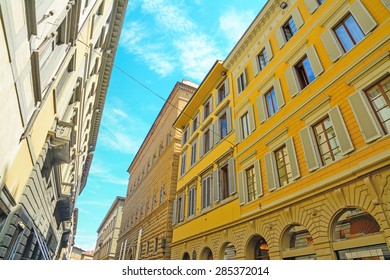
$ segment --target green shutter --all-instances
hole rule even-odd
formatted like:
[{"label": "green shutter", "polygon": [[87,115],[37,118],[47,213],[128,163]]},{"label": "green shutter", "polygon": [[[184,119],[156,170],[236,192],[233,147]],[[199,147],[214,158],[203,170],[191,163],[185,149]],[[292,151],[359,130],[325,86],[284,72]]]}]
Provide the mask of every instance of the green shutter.
[{"label": "green shutter", "polygon": [[265,48],[267,56],[269,61],[273,58],[273,54],[271,45],[269,40],[267,40],[265,44]]},{"label": "green shutter", "polygon": [[276,99],[278,104],[279,109],[285,105],[285,103],[281,86],[280,81],[280,79],[276,79],[273,84],[274,90],[276,95]]},{"label": "green shutter", "polygon": [[256,54],[252,60],[253,76],[256,77],[260,71],[260,69],[258,57]]},{"label": "green shutter", "polygon": [[240,171],[238,175],[239,191],[239,197],[240,205],[242,205],[246,203],[246,192],[245,175],[245,171]]},{"label": "green shutter", "polygon": [[176,217],[177,203],[177,199],[175,199],[173,203],[173,208],[172,221],[172,225],[175,225],[176,223]]},{"label": "green shutter", "polygon": [[232,130],[232,120],[231,107],[229,107],[231,106],[227,107],[226,111],[227,127],[227,133],[229,134]]},{"label": "green shutter", "polygon": [[254,164],[255,177],[256,183],[256,191],[257,197],[259,197],[263,195],[263,193],[261,177],[260,160],[256,160]]},{"label": "green shutter", "polygon": [[258,110],[259,120],[260,118],[260,123],[263,123],[267,118],[267,117],[264,105],[264,97],[263,95],[259,95],[256,100]]},{"label": "green shutter", "polygon": [[252,105],[250,105],[248,109],[249,123],[249,127],[250,131],[249,133],[253,132],[254,131],[256,127],[255,126],[255,121],[253,109]]},{"label": "green shutter", "polygon": [[321,34],[321,39],[330,58],[332,62],[334,62],[340,58],[343,54],[344,52],[333,31],[333,30],[330,29],[325,31],[325,32]]},{"label": "green shutter", "polygon": [[364,34],[366,35],[372,30],[376,27],[377,24],[373,18],[364,6],[360,1],[361,0],[357,0],[351,5],[350,9],[351,13],[358,23]]},{"label": "green shutter", "polygon": [[340,111],[339,107],[337,106],[330,110],[328,114],[330,118],[337,138],[339,143],[342,154],[345,155],[354,150],[354,147],[351,140],[345,124]]},{"label": "green shutter", "polygon": [[321,165],[320,159],[318,153],[318,148],[311,127],[306,127],[300,131],[300,134],[303,148],[307,165],[309,171],[313,171],[319,168]]},{"label": "green shutter", "polygon": [[285,71],[285,75],[290,93],[291,97],[294,97],[300,90],[299,84],[297,79],[294,67],[290,67]]},{"label": "green shutter", "polygon": [[319,7],[319,5],[317,1],[318,0],[304,0],[305,3],[308,9],[311,14]]},{"label": "green shutter", "polygon": [[281,49],[284,45],[286,42],[283,32],[282,27],[278,27],[276,31],[275,30],[275,35],[276,39],[279,49]]},{"label": "green shutter", "polygon": [[235,174],[235,170],[234,157],[231,157],[228,161],[228,172],[229,190],[229,194],[232,195],[235,193],[236,193],[236,184],[235,180],[236,180]]},{"label": "green shutter", "polygon": [[269,192],[270,192],[274,191],[277,187],[278,186],[277,179],[277,173],[275,169],[274,157],[274,153],[272,152],[265,154],[264,158],[265,160],[266,173],[268,188]]},{"label": "green shutter", "polygon": [[235,134],[236,144],[240,143],[241,139],[242,132],[241,131],[240,118],[239,118],[235,120]]},{"label": "green shutter", "polygon": [[319,76],[324,70],[318,56],[316,51],[314,45],[311,45],[307,50],[307,52],[306,52],[310,62],[310,64],[315,75],[315,77]]},{"label": "green shutter", "polygon": [[218,202],[220,199],[220,182],[219,173],[219,169],[215,169],[213,173],[213,194],[214,202]]},{"label": "green shutter", "polygon": [[298,163],[294,145],[293,139],[291,136],[286,142],[286,147],[290,164],[292,174],[292,178],[295,180],[299,178],[300,177],[300,173]]},{"label": "green shutter", "polygon": [[370,105],[364,92],[359,91],[348,98],[354,114],[364,138],[367,143],[371,142],[381,137],[383,133],[382,129]]},{"label": "green shutter", "polygon": [[295,23],[296,27],[299,29],[304,23],[303,19],[299,11],[298,7],[296,7],[291,13]]}]

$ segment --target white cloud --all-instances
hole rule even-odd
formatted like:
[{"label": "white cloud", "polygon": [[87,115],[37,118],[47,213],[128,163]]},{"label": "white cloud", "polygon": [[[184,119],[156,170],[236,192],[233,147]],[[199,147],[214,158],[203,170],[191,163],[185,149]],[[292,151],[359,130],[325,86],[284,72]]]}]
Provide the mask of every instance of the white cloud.
[{"label": "white cloud", "polygon": [[[145,18],[143,21],[132,21],[125,24],[122,31],[121,40],[120,44],[128,52],[135,55],[136,59],[146,64],[148,68],[156,73],[161,77],[165,77],[170,75],[175,71],[180,70],[186,78],[192,79],[196,82],[201,81],[216,60],[222,58],[221,52],[216,46],[215,39],[202,31],[200,26],[195,22],[187,12],[188,8],[183,1],[157,0],[143,0],[137,2]],[[201,3],[197,0],[197,4]],[[150,22],[154,23],[146,24]]]},{"label": "white cloud", "polygon": [[92,178],[96,178],[100,182],[108,183],[118,185],[122,185],[127,186],[128,182],[128,178],[123,177],[117,177],[113,175],[113,170],[112,170],[106,165],[98,161],[94,161],[94,163],[93,163],[90,171],[90,175]]},{"label": "white cloud", "polygon": [[128,114],[121,109],[112,107],[113,106],[107,103],[105,110],[99,138],[100,143],[107,149],[119,152],[123,154],[132,155],[136,154],[143,140],[143,135],[149,130],[149,125],[139,118]]},{"label": "white cloud", "polygon": [[255,17],[255,13],[252,11],[241,11],[239,12],[231,8],[223,13],[219,18],[219,27],[222,32],[229,41],[229,44],[233,47],[235,43],[239,40]]}]

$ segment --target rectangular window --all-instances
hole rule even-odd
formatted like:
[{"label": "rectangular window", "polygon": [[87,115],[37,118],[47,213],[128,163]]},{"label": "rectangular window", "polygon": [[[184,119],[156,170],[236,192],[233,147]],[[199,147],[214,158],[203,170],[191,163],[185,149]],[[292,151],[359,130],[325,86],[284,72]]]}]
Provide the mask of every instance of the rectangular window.
[{"label": "rectangular window", "polygon": [[372,107],[382,127],[386,134],[390,134],[390,76],[387,76],[386,78],[378,82],[374,85],[365,91]]},{"label": "rectangular window", "polygon": [[321,157],[322,165],[326,165],[338,159],[342,158],[342,155],[339,143],[334,130],[333,125],[328,115],[327,117],[322,120],[312,127],[313,129],[317,145]]},{"label": "rectangular window", "polygon": [[299,63],[294,66],[297,76],[301,89],[302,90],[303,89],[315,79],[315,76],[310,63],[309,59],[305,56]]},{"label": "rectangular window", "polygon": [[195,202],[196,204],[196,191],[195,187],[193,187],[189,189],[188,194],[188,216],[191,216],[195,214],[196,207]]},{"label": "rectangular window", "polygon": [[196,162],[197,148],[197,141],[195,140],[192,145],[191,150],[191,162],[190,160],[191,166]]},{"label": "rectangular window", "polygon": [[192,133],[195,132],[199,125],[199,115],[196,115],[193,121],[192,128]]},{"label": "rectangular window", "polygon": [[208,176],[202,180],[202,209],[203,209],[210,206],[211,204],[211,176]]},{"label": "rectangular window", "polygon": [[182,135],[182,145],[183,145],[187,142],[188,138],[188,128],[186,129],[185,130]]},{"label": "rectangular window", "polygon": [[157,252],[158,248],[158,237],[156,237],[154,241],[154,252]]},{"label": "rectangular window", "polygon": [[183,219],[182,206],[183,202],[184,204],[183,197],[181,194],[180,197],[179,195],[177,199],[176,214],[176,221],[182,221]]},{"label": "rectangular window", "polygon": [[297,31],[297,28],[295,23],[293,17],[289,17],[291,18],[282,26],[283,31],[286,41],[289,41]]},{"label": "rectangular window", "polygon": [[223,83],[218,89],[218,103],[219,103],[226,97],[226,93],[225,84]]},{"label": "rectangular window", "polygon": [[254,166],[252,166],[245,170],[245,177],[247,189],[247,202],[249,202],[255,200],[256,194],[255,187],[256,183]]},{"label": "rectangular window", "polygon": [[249,134],[249,115],[247,111],[241,118],[242,134],[242,139],[245,139]]},{"label": "rectangular window", "polygon": [[245,89],[246,85],[246,81],[245,70],[244,70],[237,79],[237,86],[238,94],[240,93]]},{"label": "rectangular window", "polygon": [[265,49],[263,49],[258,56],[259,64],[260,71],[261,70],[263,70],[268,63],[268,59],[267,54]]},{"label": "rectangular window", "polygon": [[184,174],[186,170],[186,153],[183,153],[181,159],[181,165],[180,174],[181,176],[184,175]]},{"label": "rectangular window", "polygon": [[350,49],[364,38],[364,34],[354,18],[350,13],[349,15],[342,20],[334,29],[334,31],[337,37],[343,48],[346,52],[350,50]]},{"label": "rectangular window", "polygon": [[220,197],[222,201],[228,197],[229,197],[229,180],[228,167],[228,163],[220,168],[219,177],[220,175],[219,181],[220,179]]},{"label": "rectangular window", "polygon": [[227,118],[226,113],[225,113],[220,116],[218,122],[219,120],[219,133],[221,138],[224,138],[227,134]]},{"label": "rectangular window", "polygon": [[292,174],[289,157],[288,154],[286,145],[283,145],[283,146],[274,152],[276,161],[277,170],[277,174],[279,182],[279,186],[281,187],[287,185],[292,179]]},{"label": "rectangular window", "polygon": [[210,114],[212,109],[211,107],[211,103],[210,99],[204,104],[203,113],[203,120],[205,120]]},{"label": "rectangular window", "polygon": [[207,129],[204,133],[203,138],[204,136],[203,144],[204,142],[204,149],[203,154],[205,154],[211,149],[210,142],[210,136],[211,138],[210,132],[211,134],[210,129]]},{"label": "rectangular window", "polygon": [[163,186],[160,191],[160,203],[161,205],[164,201],[165,197],[165,189]]},{"label": "rectangular window", "polygon": [[267,117],[270,117],[278,111],[278,106],[275,91],[273,87],[270,91],[265,94],[265,98],[267,113]]}]

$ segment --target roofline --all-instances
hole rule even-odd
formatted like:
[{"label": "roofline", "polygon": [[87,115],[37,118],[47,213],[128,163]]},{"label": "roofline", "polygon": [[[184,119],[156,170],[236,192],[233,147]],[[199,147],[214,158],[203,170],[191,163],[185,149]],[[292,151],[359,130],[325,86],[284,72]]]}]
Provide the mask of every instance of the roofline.
[{"label": "roofline", "polygon": [[125,197],[119,196],[117,196],[109,209],[104,218],[99,226],[97,230],[97,234],[99,232],[101,228],[104,224],[106,220],[109,216],[110,214],[118,203],[121,201],[125,202]]}]

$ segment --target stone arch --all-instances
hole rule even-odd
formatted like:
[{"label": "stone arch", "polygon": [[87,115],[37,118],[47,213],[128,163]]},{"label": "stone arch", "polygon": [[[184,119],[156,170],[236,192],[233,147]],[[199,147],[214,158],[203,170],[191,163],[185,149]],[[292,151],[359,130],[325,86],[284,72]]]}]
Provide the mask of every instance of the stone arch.
[{"label": "stone arch", "polygon": [[345,207],[336,212],[333,216],[329,224],[328,230],[329,238],[333,248],[336,259],[390,259],[390,253],[380,224],[376,218],[368,211],[360,207]]},{"label": "stone arch", "polygon": [[190,256],[188,252],[184,252],[181,259],[184,260],[190,260]]},{"label": "stone arch", "polygon": [[222,260],[231,260],[236,258],[237,251],[233,243],[229,242],[224,242],[221,247],[219,253],[219,259]]},{"label": "stone arch", "polygon": [[214,258],[213,254],[210,248],[208,247],[204,247],[201,252],[199,258],[202,260],[213,260]]},{"label": "stone arch", "polygon": [[286,226],[282,232],[280,236],[280,243],[279,247],[281,251],[281,257],[284,259],[307,259],[316,259],[316,256],[313,244],[314,244],[314,240],[309,230],[304,226],[298,223],[293,223]]},{"label": "stone arch", "polygon": [[252,259],[259,260],[268,260],[270,259],[268,251],[269,251],[269,247],[267,242],[265,238],[262,236],[258,234],[254,234],[248,240],[245,247],[245,256],[244,254],[245,259],[250,260],[254,260]]}]

